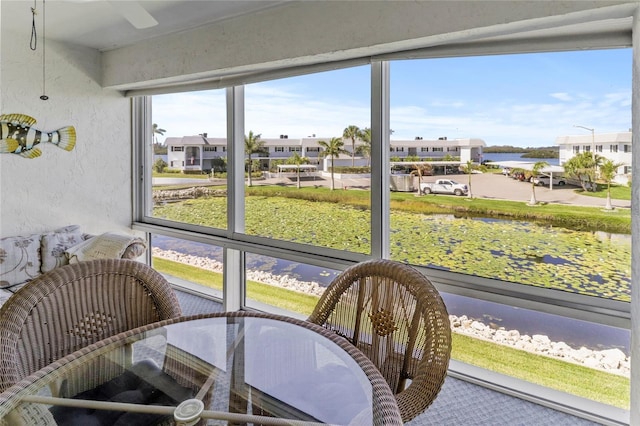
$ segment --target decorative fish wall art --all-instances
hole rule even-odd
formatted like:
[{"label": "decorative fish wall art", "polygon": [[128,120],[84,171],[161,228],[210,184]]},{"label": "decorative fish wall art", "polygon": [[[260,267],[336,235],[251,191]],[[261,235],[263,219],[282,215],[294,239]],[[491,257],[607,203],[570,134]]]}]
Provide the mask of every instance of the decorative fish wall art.
[{"label": "decorative fish wall art", "polygon": [[67,151],[71,151],[75,147],[76,139],[76,132],[74,126],[67,126],[57,130],[49,132],[45,132],[32,127],[36,123],[36,119],[24,114],[17,114],[4,114],[0,115],[0,153],[14,153],[26,158],[34,158],[38,157],[43,153],[36,146],[42,142],[49,142]]}]

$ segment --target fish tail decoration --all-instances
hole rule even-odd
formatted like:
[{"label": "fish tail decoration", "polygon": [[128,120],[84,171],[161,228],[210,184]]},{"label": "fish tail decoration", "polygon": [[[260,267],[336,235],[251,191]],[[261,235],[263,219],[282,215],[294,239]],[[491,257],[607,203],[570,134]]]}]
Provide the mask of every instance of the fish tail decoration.
[{"label": "fish tail decoration", "polygon": [[12,153],[16,151],[18,149],[19,145],[18,141],[12,138],[6,138],[8,139],[4,139],[0,140],[0,153]]},{"label": "fish tail decoration", "polygon": [[42,154],[41,150],[38,148],[35,148],[19,153],[19,155],[25,158],[29,158],[30,159],[38,157]]},{"label": "fish tail decoration", "polygon": [[74,149],[76,142],[76,132],[74,126],[68,126],[58,130],[54,132],[50,135],[50,142],[54,144],[67,151],[70,151]]}]

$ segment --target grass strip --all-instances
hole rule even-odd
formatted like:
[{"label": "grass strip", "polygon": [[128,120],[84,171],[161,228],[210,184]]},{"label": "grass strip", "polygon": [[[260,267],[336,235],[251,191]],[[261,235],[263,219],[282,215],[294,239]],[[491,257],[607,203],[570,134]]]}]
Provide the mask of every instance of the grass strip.
[{"label": "grass strip", "polygon": [[[275,286],[249,280],[247,282],[247,294],[254,300],[279,308],[307,315],[310,315],[318,300],[317,296],[307,294]],[[223,287],[223,274],[197,267],[173,261],[158,257],[153,257],[153,264],[154,269],[172,276],[210,288],[222,291]]]},{"label": "grass strip", "polygon": [[628,410],[630,406],[630,382],[629,378],[593,369],[557,359],[520,350],[459,334],[453,332],[452,358],[496,372],[558,390]]},{"label": "grass strip", "polygon": [[[540,355],[535,354],[463,335],[453,333],[452,358],[473,365],[513,377],[628,410],[630,406],[630,382],[628,378],[604,372]],[[273,306],[306,315],[310,314],[318,301],[318,297],[254,281],[247,281],[247,295],[252,299]],[[222,274],[158,257],[153,257],[153,267],[158,271],[211,288],[222,290]]]}]

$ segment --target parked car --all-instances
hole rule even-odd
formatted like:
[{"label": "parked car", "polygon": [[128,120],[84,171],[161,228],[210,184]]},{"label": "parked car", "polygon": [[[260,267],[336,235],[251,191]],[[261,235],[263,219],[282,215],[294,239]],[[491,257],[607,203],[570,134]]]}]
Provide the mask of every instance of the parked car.
[{"label": "parked car", "polygon": [[420,183],[420,192],[423,194],[451,194],[459,196],[465,195],[468,193],[468,189],[467,185],[459,183],[450,179],[439,179],[432,183]]},{"label": "parked car", "polygon": [[[535,185],[544,186],[549,186],[551,178],[548,176],[539,176],[535,178],[533,178],[533,182]],[[558,177],[554,176],[553,179],[553,185],[562,186],[566,185],[566,181],[564,177]]]}]

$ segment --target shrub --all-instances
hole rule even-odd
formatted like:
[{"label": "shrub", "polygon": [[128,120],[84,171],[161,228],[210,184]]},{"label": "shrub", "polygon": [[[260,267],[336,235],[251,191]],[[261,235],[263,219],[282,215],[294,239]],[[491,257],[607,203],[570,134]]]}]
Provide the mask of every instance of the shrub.
[{"label": "shrub", "polygon": [[162,158],[158,158],[154,163],[153,165],[153,169],[158,173],[163,173],[165,169],[168,165]]},{"label": "shrub", "polygon": [[370,173],[370,167],[358,167],[344,166],[334,167],[334,172],[336,173],[353,174],[365,174]]}]

